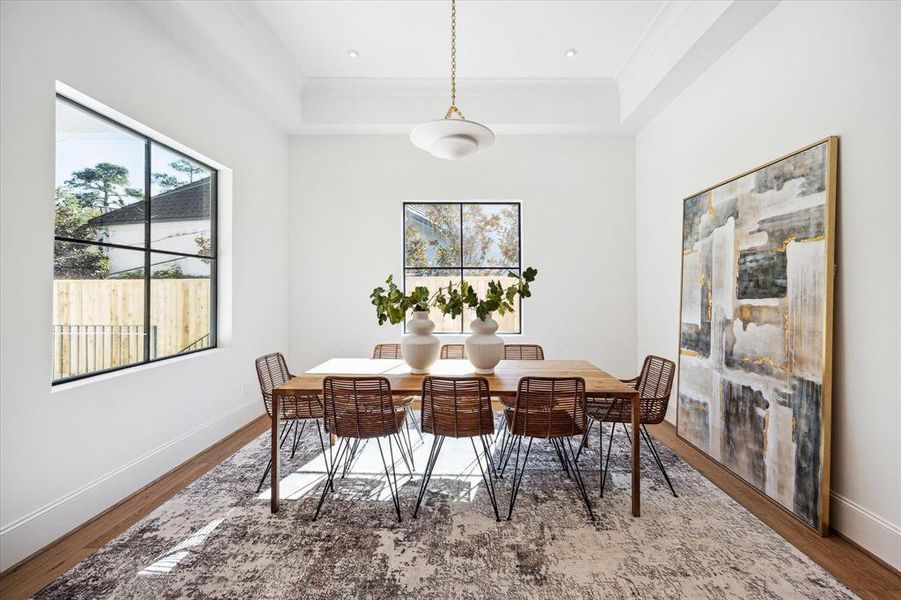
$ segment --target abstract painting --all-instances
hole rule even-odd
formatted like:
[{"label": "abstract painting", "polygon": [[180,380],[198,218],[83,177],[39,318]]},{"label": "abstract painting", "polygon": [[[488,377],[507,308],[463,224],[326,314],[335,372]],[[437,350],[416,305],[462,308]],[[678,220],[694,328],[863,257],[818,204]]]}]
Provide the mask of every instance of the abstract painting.
[{"label": "abstract painting", "polygon": [[823,535],[828,531],[832,302],[838,138],[831,137],[684,199],[677,429],[680,436],[712,457]]}]

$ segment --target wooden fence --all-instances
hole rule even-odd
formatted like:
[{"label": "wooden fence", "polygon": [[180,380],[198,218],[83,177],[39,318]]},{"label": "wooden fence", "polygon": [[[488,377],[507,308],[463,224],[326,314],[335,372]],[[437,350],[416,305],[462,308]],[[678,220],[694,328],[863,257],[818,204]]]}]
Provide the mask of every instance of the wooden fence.
[{"label": "wooden fence", "polygon": [[[115,279],[111,280],[54,280],[53,349],[53,378],[57,379],[144,361],[144,282],[139,279]],[[150,359],[209,346],[211,308],[210,303],[210,283],[208,279],[153,279],[150,291],[151,320],[150,339]]]}]

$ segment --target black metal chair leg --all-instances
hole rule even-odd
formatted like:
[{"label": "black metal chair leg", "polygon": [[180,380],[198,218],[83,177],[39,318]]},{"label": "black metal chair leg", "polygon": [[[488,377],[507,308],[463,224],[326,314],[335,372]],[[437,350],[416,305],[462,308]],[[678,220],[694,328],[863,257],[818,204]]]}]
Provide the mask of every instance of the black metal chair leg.
[{"label": "black metal chair leg", "polygon": [[424,443],[423,435],[419,424],[413,411],[412,408],[408,411],[409,417],[413,424],[414,428],[417,432],[421,443]]},{"label": "black metal chair leg", "polygon": [[549,441],[551,442],[556,452],[559,461],[563,470],[564,474],[568,477],[570,476],[570,471],[567,462],[564,458],[560,445],[556,439],[552,438]]},{"label": "black metal chair leg", "polygon": [[[321,448],[323,455],[323,459],[326,467],[326,471],[328,472],[331,470],[330,463],[335,461],[330,461],[326,456],[326,449],[323,437],[322,427],[318,419],[314,420],[316,422]],[[330,481],[331,490],[334,491],[333,481]],[[332,456],[331,451],[331,445],[329,448],[329,456]]]},{"label": "black metal chair leg", "polygon": [[657,450],[650,434],[647,430],[646,426],[642,423],[640,431],[645,441],[646,445],[650,448],[652,455],[656,462],[668,485],[669,486],[674,497],[678,497],[677,493],[675,492],[674,487],[668,475]]},{"label": "black metal chair leg", "polygon": [[[516,436],[519,437],[519,442],[517,446],[517,454],[514,469],[514,482],[511,494],[510,505],[507,518],[508,521],[512,519],[512,514],[525,471],[533,439],[530,436],[521,471],[519,468],[519,456],[522,440],[522,436]],[[517,472],[519,469],[519,474],[517,479]]]},{"label": "black metal chair leg", "polygon": [[413,515],[414,520],[416,518],[422,502],[435,465],[437,461],[444,440],[444,436],[435,436],[433,442],[422,479]]},{"label": "black metal chair leg", "polygon": [[256,493],[260,493],[260,492],[270,470],[272,462],[272,459],[270,458],[267,463],[264,473],[259,483]]},{"label": "black metal chair leg", "polygon": [[497,475],[495,470],[490,452],[490,443],[483,437],[482,439],[483,451],[488,464],[489,480],[488,484],[490,488],[490,492],[493,497],[498,521],[500,520],[499,513],[497,509],[498,502],[497,501],[497,492],[493,481],[490,476],[494,473],[494,479],[497,479]]},{"label": "black metal chair leg", "polygon": [[389,436],[389,439],[394,438],[394,439],[398,446],[399,452],[404,463],[407,469],[410,476],[414,475],[413,474],[412,461],[412,457],[408,458],[407,454],[407,450],[404,446],[404,443],[402,439],[402,434],[396,434],[393,436]]},{"label": "black metal chair leg", "polygon": [[[289,420],[287,429],[283,429],[282,433],[280,437],[280,441],[279,448],[282,448],[288,436],[291,432],[296,421],[297,420]],[[283,423],[284,425],[284,420]]]},{"label": "black metal chair leg", "polygon": [[564,457],[570,465],[571,470],[574,474],[574,479],[587,509],[591,520],[594,521],[595,519],[588,493],[581,474],[571,442],[571,438],[566,438],[564,443],[563,439],[560,444],[563,451]]},{"label": "black metal chair leg", "polygon": [[[271,467],[271,458],[267,461],[267,465],[264,470],[264,473],[257,488],[256,493],[260,492],[268,474]],[[284,429],[280,435],[281,442],[279,447],[282,447],[290,432],[294,422],[290,423],[288,428]],[[292,455],[293,458],[293,452]]]},{"label": "black metal chair leg", "polygon": [[606,460],[604,463],[603,468],[601,473],[600,492],[600,496],[603,497],[603,494],[608,471],[609,469],[609,462],[611,454],[612,443],[617,424],[618,423],[614,422],[611,430],[610,439],[608,443]]},{"label": "black metal chair leg", "polygon": [[402,434],[398,437],[404,438],[406,442],[406,449],[408,453],[410,463],[409,464],[409,468],[411,472],[415,471],[415,463],[413,457],[414,452],[412,445],[412,436],[410,435],[409,428],[404,427],[406,428],[402,428]]},{"label": "black metal chair leg", "polygon": [[490,435],[481,436],[481,438],[485,454],[489,467],[490,474],[492,475],[493,479],[498,479],[499,476],[495,467],[493,457],[491,453],[491,441],[492,439]]},{"label": "black metal chair leg", "polygon": [[472,437],[470,439],[475,456],[488,494],[496,517],[496,521],[500,522],[500,519],[496,501],[494,494],[494,490],[493,486],[490,482],[490,472],[486,475],[486,470],[483,468],[479,452]]},{"label": "black metal chair leg", "polygon": [[296,425],[294,431],[294,438],[292,446],[291,458],[294,458],[299,442],[302,438],[303,433],[306,425],[306,421],[303,421],[299,433]]},{"label": "black metal chair leg", "polygon": [[341,460],[349,445],[346,438],[341,438],[338,445],[338,449],[336,453],[336,460],[332,461],[332,466],[327,471],[327,477],[320,500],[318,504],[312,520],[317,520],[327,495],[329,492],[334,490],[333,481]]},{"label": "black metal chair leg", "polygon": [[578,460],[584,447],[587,447],[587,440],[592,428],[595,423],[595,419],[588,417],[588,426],[585,432],[579,445],[578,450],[575,456],[575,459]]},{"label": "black metal chair leg", "polygon": [[500,476],[503,477],[508,463],[513,454],[513,448],[516,442],[516,437],[512,433],[508,436],[509,438],[509,446],[506,451],[502,447],[501,456],[501,465]]},{"label": "black metal chair leg", "polygon": [[[394,463],[391,436],[388,437],[389,446],[389,450],[391,453],[391,473],[389,472],[388,465],[381,444],[380,438],[376,438],[378,445],[380,454],[383,464],[389,489],[391,493],[397,516],[398,522],[402,522],[399,502],[396,490],[396,473],[394,469]],[[391,474],[392,472],[395,476],[393,484],[392,483]]]},{"label": "black metal chair leg", "polygon": [[357,437],[352,443],[348,454],[344,462],[344,466],[340,478],[343,479],[345,478],[348,472],[357,456],[358,451],[361,440]]}]

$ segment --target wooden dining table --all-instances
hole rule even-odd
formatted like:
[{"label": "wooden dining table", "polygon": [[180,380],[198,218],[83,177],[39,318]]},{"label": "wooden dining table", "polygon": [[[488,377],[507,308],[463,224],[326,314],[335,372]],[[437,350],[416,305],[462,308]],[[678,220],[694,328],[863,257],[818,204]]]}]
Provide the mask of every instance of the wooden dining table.
[{"label": "wooden dining table", "polygon": [[[615,398],[632,401],[631,420],[633,434],[631,438],[632,476],[631,487],[633,516],[640,517],[639,424],[639,396],[637,391],[588,361],[582,360],[501,360],[492,375],[476,375],[469,360],[441,359],[430,368],[430,376],[479,376],[487,379],[491,395],[503,399],[515,398],[520,378],[528,376],[545,377],[582,377],[585,382],[586,396]],[[423,380],[427,375],[413,374],[404,360],[386,359],[333,358],[274,388],[272,392],[271,467],[271,513],[279,512],[279,402],[281,397],[321,395],[323,390],[323,379],[327,376],[380,376],[388,379],[395,402],[400,406],[408,397],[421,394]]]}]

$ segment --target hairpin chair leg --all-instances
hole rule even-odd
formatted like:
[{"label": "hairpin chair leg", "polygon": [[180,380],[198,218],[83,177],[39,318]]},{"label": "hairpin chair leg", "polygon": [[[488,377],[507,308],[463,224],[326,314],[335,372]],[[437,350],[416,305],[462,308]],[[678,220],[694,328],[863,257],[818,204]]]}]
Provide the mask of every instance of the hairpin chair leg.
[{"label": "hairpin chair leg", "polygon": [[568,461],[565,459],[561,445],[557,439],[551,437],[550,441],[554,448],[557,454],[558,460],[560,463],[564,473],[568,477],[570,477],[570,470],[568,465]]},{"label": "hairpin chair leg", "polygon": [[413,458],[412,437],[410,434],[408,427],[402,427],[398,435],[399,438],[406,443],[406,449],[409,459],[408,470],[413,471],[415,471],[415,463]]},{"label": "hairpin chair leg", "polygon": [[[508,521],[512,519],[512,514],[525,471],[532,444],[534,438],[530,437],[521,470],[519,468],[519,458],[522,441],[522,436],[515,436],[518,440],[516,451],[516,458],[514,466],[513,486],[511,491],[511,495],[509,509],[507,517]],[[512,447],[511,452],[512,455]]]},{"label": "hairpin chair leg", "polygon": [[[256,492],[257,494],[261,491],[263,483],[264,483],[268,475],[271,468],[272,459],[270,457],[264,470],[264,473],[258,485]],[[289,423],[288,428],[284,428],[280,436],[281,442],[279,446],[281,449],[291,430],[291,427],[293,423]]]},{"label": "hairpin chair leg", "polygon": [[489,467],[489,471],[493,479],[498,479],[499,476],[495,467],[492,452],[492,443],[493,439],[491,435],[483,435],[481,439]]},{"label": "hairpin chair leg", "polygon": [[588,440],[591,430],[595,423],[595,419],[591,417],[588,417],[588,426],[582,437],[582,438],[579,444],[577,452],[575,456],[576,461],[580,456],[582,451],[587,445]]},{"label": "hairpin chair leg", "polygon": [[661,459],[653,441],[652,438],[647,430],[646,425],[642,424],[640,430],[641,434],[650,450],[669,487],[674,497],[678,497],[673,485],[665,469]]},{"label": "hairpin chair leg", "polygon": [[[334,463],[334,461],[330,461],[326,456],[326,448],[325,443],[323,438],[323,434],[322,427],[318,419],[315,419],[316,422],[318,434],[324,461],[327,473],[331,470],[330,463]],[[329,484],[332,491],[334,491],[333,478],[330,478]],[[329,456],[331,456],[331,445],[329,448]]]},{"label": "hairpin chair leg", "polygon": [[279,448],[283,448],[284,444],[292,430],[297,420],[291,420],[286,420],[282,421],[284,427],[285,422],[289,425],[285,430],[284,428],[281,435]]},{"label": "hairpin chair leg", "polygon": [[[609,462],[611,454],[612,443],[616,428],[617,423],[613,422],[609,441],[608,441],[606,461],[604,461],[600,479],[600,496],[603,497],[604,488],[609,468]],[[601,428],[601,434],[603,434],[603,428]],[[604,441],[601,437],[601,443]],[[604,459],[602,455],[600,459]]]},{"label": "hairpin chair leg", "polygon": [[560,439],[560,444],[564,457],[569,464],[570,468],[574,475],[573,479],[575,480],[578,489],[588,511],[590,519],[594,521],[595,519],[588,493],[578,465],[572,445],[571,438],[568,437],[564,440]]},{"label": "hairpin chair leg", "polygon": [[[411,405],[407,412],[407,416],[405,419],[406,423],[405,424],[406,428],[409,430],[409,423],[412,422],[414,428],[417,432],[421,443],[425,442],[424,441],[423,435],[419,424],[416,419]],[[409,431],[407,432],[409,436]]]},{"label": "hairpin chair leg", "polygon": [[434,436],[433,442],[422,479],[413,514],[413,519],[417,518],[418,512],[433,471],[445,439],[444,436]]},{"label": "hairpin chair leg", "polygon": [[312,519],[313,521],[317,520],[327,495],[329,492],[334,490],[333,481],[342,458],[348,449],[349,444],[346,438],[341,438],[338,443],[338,447],[336,451],[336,460],[332,460],[331,468],[327,469],[327,478],[316,510]]},{"label": "hairpin chair leg", "polygon": [[508,463],[513,454],[513,450],[516,442],[516,437],[511,432],[508,436],[508,442],[505,447],[501,447],[501,458],[500,456],[501,465],[500,476],[502,477],[504,474]]},{"label": "hairpin chair leg", "polygon": [[[489,496],[496,519],[499,523],[500,520],[493,482],[490,476],[490,458],[487,475],[485,469],[483,468],[479,452],[475,444],[474,438],[470,438],[475,457],[478,465]],[[483,449],[487,460],[487,452],[484,446],[484,439],[482,439]]]},{"label": "hairpin chair leg", "polygon": [[306,424],[306,420],[303,420],[299,433],[296,424],[294,430],[294,440],[292,446],[291,458],[294,458],[299,442],[302,438],[303,433],[305,429]]},{"label": "hairpin chair leg", "polygon": [[361,441],[358,437],[353,442],[349,442],[350,446],[349,450],[345,459],[340,479],[344,479],[352,466],[354,461],[357,457],[357,455]]},{"label": "hairpin chair leg", "polygon": [[[375,438],[378,444],[380,454],[383,464],[389,489],[391,494],[397,516],[398,522],[402,521],[397,487],[396,472],[394,467],[393,448],[392,436],[388,436],[388,441],[391,464],[391,470],[389,474],[388,465],[381,444],[380,438]],[[392,473],[394,477],[392,484]]]},{"label": "hairpin chair leg", "polygon": [[412,456],[408,459],[407,453],[407,449],[404,447],[404,443],[402,438],[402,434],[397,434],[389,436],[389,440],[393,437],[398,446],[399,452],[404,463],[407,469],[410,476],[412,476],[413,472],[412,463]]}]

